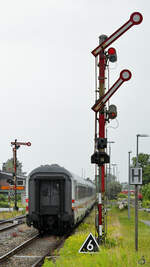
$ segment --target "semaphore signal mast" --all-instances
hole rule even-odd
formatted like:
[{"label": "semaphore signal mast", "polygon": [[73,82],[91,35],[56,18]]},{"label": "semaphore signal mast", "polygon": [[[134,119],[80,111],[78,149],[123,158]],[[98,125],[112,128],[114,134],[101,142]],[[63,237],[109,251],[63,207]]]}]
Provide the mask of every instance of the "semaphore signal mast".
[{"label": "semaphore signal mast", "polygon": [[[124,82],[131,79],[131,72],[127,69],[122,70],[118,79],[110,89],[105,93],[106,66],[108,61],[113,62],[117,62],[117,56],[115,48],[111,47],[106,51],[108,47],[128,30],[133,26],[141,23],[143,19],[142,15],[138,12],[134,12],[130,17],[130,19],[110,36],[102,35],[100,37],[99,45],[91,52],[95,57],[95,62],[96,82],[95,80],[96,87],[95,91],[96,95],[95,103],[92,108],[95,113],[95,138],[94,153],[91,157],[91,163],[96,164],[95,171],[95,180],[97,187],[98,199],[97,208],[96,226],[98,234],[98,243],[101,244],[105,242],[106,233],[105,230],[105,211],[104,207],[105,191],[105,169],[104,165],[110,161],[109,156],[105,151],[107,144],[107,139],[105,136],[105,125],[107,120],[116,118],[117,114],[117,109],[115,105],[110,105],[107,111],[105,104]],[[98,89],[97,86],[97,67],[98,69]],[[97,93],[99,93],[99,99],[97,99]]]}]

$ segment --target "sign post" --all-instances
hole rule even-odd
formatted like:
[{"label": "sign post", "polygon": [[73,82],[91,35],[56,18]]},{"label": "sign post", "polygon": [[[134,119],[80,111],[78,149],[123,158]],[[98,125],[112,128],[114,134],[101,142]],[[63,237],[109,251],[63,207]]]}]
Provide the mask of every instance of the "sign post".
[{"label": "sign post", "polygon": [[99,246],[96,240],[92,234],[93,233],[90,233],[84,242],[79,250],[79,253],[94,253],[99,251]]},{"label": "sign post", "polygon": [[[131,168],[130,171],[130,183],[131,185],[135,185],[135,250],[138,251],[138,185],[142,185],[142,168],[139,168],[138,165],[138,161],[137,162],[137,167],[135,168]],[[138,156],[137,159],[138,160]]]}]

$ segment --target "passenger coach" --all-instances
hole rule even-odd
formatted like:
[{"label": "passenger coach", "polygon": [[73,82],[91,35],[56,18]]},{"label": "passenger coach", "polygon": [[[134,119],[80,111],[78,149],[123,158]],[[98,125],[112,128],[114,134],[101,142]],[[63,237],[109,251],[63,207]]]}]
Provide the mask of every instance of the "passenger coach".
[{"label": "passenger coach", "polygon": [[39,167],[35,169],[30,173],[28,177],[27,194],[28,210],[27,219],[27,223],[30,227],[32,225],[36,228],[41,232],[55,232],[61,234],[67,231],[71,228],[83,218],[90,210],[93,206],[95,202],[96,196],[95,184],[90,180],[84,179],[70,172],[64,168],[56,164],[51,165],[47,165]]}]

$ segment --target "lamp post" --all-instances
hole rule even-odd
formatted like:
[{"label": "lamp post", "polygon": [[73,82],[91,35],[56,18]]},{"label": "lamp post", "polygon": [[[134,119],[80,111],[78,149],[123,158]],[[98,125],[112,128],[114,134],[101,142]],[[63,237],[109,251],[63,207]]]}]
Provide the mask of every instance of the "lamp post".
[{"label": "lamp post", "polygon": [[130,155],[132,152],[133,151],[129,151],[128,154],[128,219],[130,219]]},{"label": "lamp post", "polygon": [[[116,142],[112,141],[107,141],[108,144],[109,142],[109,155],[110,159],[109,166],[109,174],[107,174],[107,167],[106,170],[106,183],[105,181],[106,185],[105,183],[106,193],[106,197],[107,195],[106,202],[106,234],[107,232],[107,206],[108,192],[108,187],[107,186],[109,181],[110,184],[110,174],[111,162],[110,164],[111,160],[111,144]],[[106,137],[107,135],[107,127],[106,129]],[[109,180],[108,178],[109,176]]]},{"label": "lamp post", "polygon": [[115,182],[117,179],[117,169],[116,170],[115,172],[115,166],[117,168],[117,163],[116,165],[116,163],[112,163],[114,164],[111,164],[113,168],[113,173]]},{"label": "lamp post", "polygon": [[[137,252],[138,250],[138,185],[135,185],[135,248]],[[136,135],[137,139],[137,143],[136,158],[136,167],[138,168],[139,163],[138,162],[138,143],[139,137],[149,137],[149,135],[145,134],[138,134]]]}]

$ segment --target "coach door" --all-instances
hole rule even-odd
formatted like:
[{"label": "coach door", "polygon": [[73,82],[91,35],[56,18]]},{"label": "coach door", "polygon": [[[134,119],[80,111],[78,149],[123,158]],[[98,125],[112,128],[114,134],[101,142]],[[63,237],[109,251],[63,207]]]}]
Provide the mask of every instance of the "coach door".
[{"label": "coach door", "polygon": [[64,181],[62,180],[45,180],[40,182],[40,211],[44,214],[49,214],[54,215],[62,212],[64,207],[63,208],[64,202]]}]

